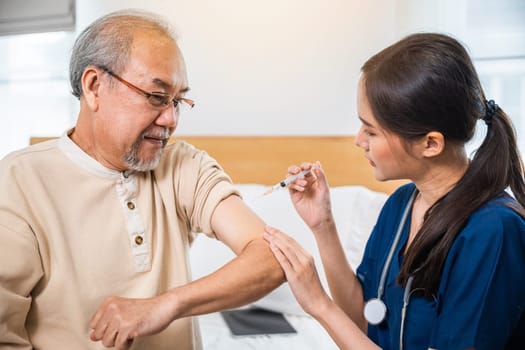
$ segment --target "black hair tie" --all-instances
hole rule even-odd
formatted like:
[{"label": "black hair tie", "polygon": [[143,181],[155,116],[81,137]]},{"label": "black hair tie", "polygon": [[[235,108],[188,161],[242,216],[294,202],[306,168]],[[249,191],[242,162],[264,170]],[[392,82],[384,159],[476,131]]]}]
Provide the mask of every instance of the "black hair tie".
[{"label": "black hair tie", "polygon": [[494,101],[495,100],[488,100],[490,101],[485,101],[485,115],[482,119],[485,121],[486,125],[490,125],[492,122],[494,114],[498,111],[499,107]]}]

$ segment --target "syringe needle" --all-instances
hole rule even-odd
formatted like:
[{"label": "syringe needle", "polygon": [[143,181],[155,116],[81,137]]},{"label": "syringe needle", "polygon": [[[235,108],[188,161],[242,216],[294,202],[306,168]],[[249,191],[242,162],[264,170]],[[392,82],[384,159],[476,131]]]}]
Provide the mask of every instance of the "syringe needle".
[{"label": "syringe needle", "polygon": [[298,174],[292,175],[286,178],[280,182],[271,187],[263,194],[264,196],[269,194],[275,191],[286,187],[291,183],[300,178],[302,178],[312,171],[310,170],[312,169],[308,169],[300,172]]}]

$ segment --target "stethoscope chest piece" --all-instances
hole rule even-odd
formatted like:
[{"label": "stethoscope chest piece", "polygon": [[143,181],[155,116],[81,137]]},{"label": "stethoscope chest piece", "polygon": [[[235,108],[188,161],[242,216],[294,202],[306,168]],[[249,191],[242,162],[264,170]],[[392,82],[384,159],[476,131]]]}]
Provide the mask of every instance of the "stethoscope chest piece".
[{"label": "stethoscope chest piece", "polygon": [[377,325],[381,323],[385,319],[387,310],[386,306],[382,300],[378,298],[372,298],[365,303],[364,310],[364,314],[365,318],[369,324],[373,325]]}]

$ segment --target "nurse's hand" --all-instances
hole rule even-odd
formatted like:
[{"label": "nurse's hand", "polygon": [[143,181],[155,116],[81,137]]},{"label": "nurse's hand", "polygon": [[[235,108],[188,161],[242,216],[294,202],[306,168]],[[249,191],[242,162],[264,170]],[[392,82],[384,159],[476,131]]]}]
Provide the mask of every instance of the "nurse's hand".
[{"label": "nurse's hand", "polygon": [[136,299],[116,297],[108,297],[101,305],[90,321],[91,333],[89,338],[93,341],[101,341],[105,347],[114,347],[120,350],[125,350],[130,348],[134,338],[141,336],[156,334],[166,328],[172,320],[172,313],[169,306],[174,304],[169,299],[171,295],[165,294],[154,298]]},{"label": "nurse's hand", "polygon": [[286,278],[295,297],[305,312],[315,317],[321,312],[326,304],[331,301],[321,284],[315,265],[313,257],[306,252],[297,242],[287,235],[272,227],[266,226],[263,236],[269,243],[272,251],[285,273]]},{"label": "nurse's hand", "polygon": [[294,175],[303,170],[311,169],[312,171],[303,178],[295,181],[288,186],[293,204],[296,210],[305,223],[313,230],[329,220],[333,220],[331,209],[329,186],[320,162],[313,163],[304,163],[299,166],[289,166],[288,171],[289,175]]}]

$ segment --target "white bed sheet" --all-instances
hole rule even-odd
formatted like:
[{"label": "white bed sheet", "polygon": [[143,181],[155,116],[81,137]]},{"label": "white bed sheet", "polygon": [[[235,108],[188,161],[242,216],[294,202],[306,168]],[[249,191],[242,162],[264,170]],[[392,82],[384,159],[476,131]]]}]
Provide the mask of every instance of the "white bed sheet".
[{"label": "white bed sheet", "polygon": [[338,348],[328,334],[317,321],[308,316],[302,316],[285,314],[286,318],[298,332],[295,334],[284,334],[248,336],[233,336],[220,313],[211,313],[213,314],[203,315],[198,317],[200,326],[204,350],[245,350],[249,349],[266,350],[320,350],[337,350]]}]

